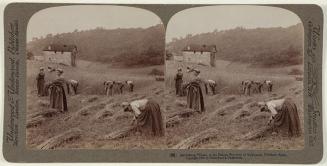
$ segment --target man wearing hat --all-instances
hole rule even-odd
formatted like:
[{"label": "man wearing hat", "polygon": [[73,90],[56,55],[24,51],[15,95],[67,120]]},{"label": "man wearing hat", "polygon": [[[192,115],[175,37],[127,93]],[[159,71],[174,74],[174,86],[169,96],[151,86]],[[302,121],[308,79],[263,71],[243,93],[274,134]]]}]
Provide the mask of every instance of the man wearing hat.
[{"label": "man wearing hat", "polygon": [[177,73],[174,78],[175,82],[175,87],[176,95],[181,96],[182,96],[182,92],[180,91],[182,91],[183,77],[182,69],[180,68],[178,68]]},{"label": "man wearing hat", "polygon": [[141,128],[142,131],[149,132],[153,135],[156,136],[164,136],[164,128],[163,119],[160,108],[159,104],[157,102],[147,99],[142,99],[138,100],[135,100],[129,103],[124,101],[121,105],[123,109],[124,112],[130,112],[134,114],[134,118],[133,122],[136,121],[136,125]]},{"label": "man wearing hat", "polygon": [[39,72],[36,79],[37,81],[37,90],[38,96],[42,96],[44,95],[44,91],[45,77],[44,68],[42,67],[40,67]]},{"label": "man wearing hat", "polygon": [[273,100],[266,102],[259,102],[258,105],[261,106],[261,112],[267,112],[271,113],[271,117],[269,120],[269,125],[272,125],[274,129],[275,128],[278,127],[278,128],[281,132],[286,133],[290,136],[299,136],[300,134],[300,122],[299,118],[296,104],[289,98],[283,98],[281,99]]}]

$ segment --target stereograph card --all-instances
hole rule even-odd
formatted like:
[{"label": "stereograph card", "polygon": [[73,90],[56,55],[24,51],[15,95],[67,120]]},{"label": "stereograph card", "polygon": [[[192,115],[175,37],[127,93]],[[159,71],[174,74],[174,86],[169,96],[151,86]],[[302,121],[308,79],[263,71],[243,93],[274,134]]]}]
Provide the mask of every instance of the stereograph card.
[{"label": "stereograph card", "polygon": [[5,103],[4,115],[3,154],[8,162],[119,162],[220,163],[316,163],[321,160],[323,153],[322,122],[322,73],[323,13],[320,6],[312,4],[267,4],[263,5],[193,4],[80,4],[58,3],[11,3],[6,6],[4,13]]}]

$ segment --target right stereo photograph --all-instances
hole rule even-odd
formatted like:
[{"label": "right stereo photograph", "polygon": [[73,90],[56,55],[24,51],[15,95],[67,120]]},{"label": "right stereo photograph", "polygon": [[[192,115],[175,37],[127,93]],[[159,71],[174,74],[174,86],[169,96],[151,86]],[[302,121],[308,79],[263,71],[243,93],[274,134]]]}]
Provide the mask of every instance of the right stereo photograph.
[{"label": "right stereo photograph", "polygon": [[274,7],[247,5],[231,5],[227,6],[217,6],[197,7],[184,10],[177,13],[169,20],[166,30],[165,88],[166,136],[168,149],[220,149],[271,150],[299,150],[304,148],[303,76],[304,27],[299,17],[292,12],[282,8]]}]

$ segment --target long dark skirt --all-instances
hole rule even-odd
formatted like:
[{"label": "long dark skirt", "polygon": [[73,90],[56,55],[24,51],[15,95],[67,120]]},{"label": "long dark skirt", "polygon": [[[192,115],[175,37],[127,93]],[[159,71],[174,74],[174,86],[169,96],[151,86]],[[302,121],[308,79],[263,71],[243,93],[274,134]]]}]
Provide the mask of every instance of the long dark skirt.
[{"label": "long dark skirt", "polygon": [[190,82],[187,89],[187,107],[196,110],[194,111],[203,112],[205,111],[204,100],[202,90],[200,84],[196,82]]},{"label": "long dark skirt", "polygon": [[283,132],[288,134],[288,136],[299,136],[300,134],[300,122],[296,105],[295,104],[291,99],[285,99],[285,101],[281,109],[278,113],[274,118],[274,126],[276,127]]},{"label": "long dark skirt", "polygon": [[181,79],[177,79],[175,82],[175,89],[176,95],[182,96],[182,86],[183,80]]},{"label": "long dark skirt", "polygon": [[38,79],[37,82],[37,89],[38,95],[43,96],[44,92],[45,80],[43,79]]},{"label": "long dark skirt", "polygon": [[65,87],[61,84],[57,83],[53,83],[50,88],[50,107],[56,109],[60,110],[61,111],[68,111],[67,104],[67,100],[64,88]]},{"label": "long dark skirt", "polygon": [[140,115],[137,118],[138,125],[144,129],[151,132],[154,136],[164,136],[164,128],[163,119],[160,108],[159,104],[155,102],[150,100],[147,103],[144,110],[142,110]]},{"label": "long dark skirt", "polygon": [[49,96],[49,92],[51,85],[51,83],[46,83],[44,87],[43,94],[42,96]]}]

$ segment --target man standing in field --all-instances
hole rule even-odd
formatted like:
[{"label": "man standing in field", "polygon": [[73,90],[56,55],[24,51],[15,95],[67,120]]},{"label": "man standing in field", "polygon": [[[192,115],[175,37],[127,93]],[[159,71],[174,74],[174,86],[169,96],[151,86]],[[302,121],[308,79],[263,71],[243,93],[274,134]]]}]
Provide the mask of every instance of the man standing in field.
[{"label": "man standing in field", "polygon": [[45,77],[44,69],[45,68],[41,67],[38,75],[37,76],[36,81],[37,79],[37,90],[38,96],[42,96],[44,95],[44,91]]},{"label": "man standing in field", "polygon": [[287,133],[289,137],[290,136],[299,136],[300,134],[300,122],[299,118],[296,104],[289,98],[284,99],[272,100],[264,103],[261,109],[262,112],[269,112],[271,113],[271,117],[269,120],[269,124],[273,126],[273,128],[278,127],[278,129],[284,133]]},{"label": "man standing in field", "polygon": [[146,99],[141,99],[139,100],[135,100],[129,103],[124,101],[121,105],[123,109],[124,112],[132,112],[134,115],[133,125],[136,121],[136,125],[146,132],[150,132],[155,136],[164,136],[164,124],[162,115],[159,104],[156,102],[152,100]]},{"label": "man standing in field", "polygon": [[178,96],[182,96],[182,91],[181,93],[182,89],[183,77],[182,69],[180,68],[178,68],[177,73],[174,78],[175,82],[175,87],[176,95]]},{"label": "man standing in field", "polygon": [[200,113],[204,112],[205,110],[203,93],[202,92],[201,84],[203,84],[204,83],[200,77],[199,74],[200,74],[200,70],[196,69],[194,69],[194,79],[189,82],[187,86],[187,107],[192,109]]},{"label": "man standing in field", "polygon": [[74,47],[71,54],[71,64],[74,68],[76,65],[76,58],[77,54],[78,50],[77,52],[77,48],[75,45]]}]

